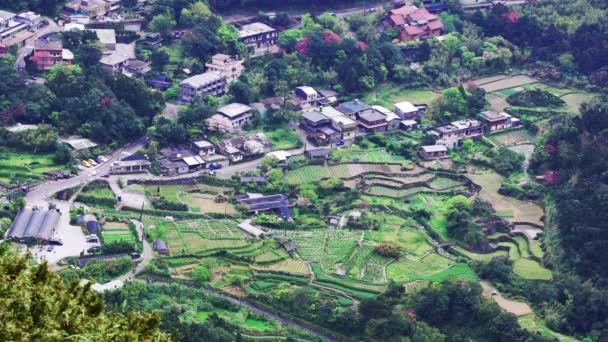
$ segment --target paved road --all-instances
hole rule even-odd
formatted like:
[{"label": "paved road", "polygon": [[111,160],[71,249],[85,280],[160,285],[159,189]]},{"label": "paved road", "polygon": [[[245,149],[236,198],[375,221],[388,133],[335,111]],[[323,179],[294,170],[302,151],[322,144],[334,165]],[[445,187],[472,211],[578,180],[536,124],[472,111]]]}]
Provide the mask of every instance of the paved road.
[{"label": "paved road", "polygon": [[101,177],[101,175],[108,173],[112,162],[130,155],[142,148],[146,143],[146,138],[141,138],[136,141],[112,153],[104,163],[92,168],[88,168],[84,170],[77,176],[68,179],[55,181],[50,181],[39,186],[33,189],[25,196],[28,203],[42,203],[47,202],[48,197],[58,192],[78,185],[87,183],[93,180]]},{"label": "paved road", "polygon": [[118,277],[107,283],[103,284],[93,284],[92,289],[99,292],[103,292],[107,290],[117,289],[123,286],[128,281],[133,281],[136,275],[143,271],[148,263],[153,259],[154,255],[152,247],[144,237],[144,227],[143,223],[137,220],[131,219],[131,221],[135,226],[138,233],[138,237],[142,241],[143,245],[143,249],[140,262],[132,271],[128,273]]}]

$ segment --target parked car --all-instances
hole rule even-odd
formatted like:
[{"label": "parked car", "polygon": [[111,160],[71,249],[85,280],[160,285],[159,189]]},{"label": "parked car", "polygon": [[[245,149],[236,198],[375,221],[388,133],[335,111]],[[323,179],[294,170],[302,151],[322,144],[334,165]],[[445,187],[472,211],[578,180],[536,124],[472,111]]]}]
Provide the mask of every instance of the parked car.
[{"label": "parked car", "polygon": [[47,250],[49,252],[53,251],[54,248],[53,245],[48,245]]},{"label": "parked car", "polygon": [[209,169],[212,170],[217,170],[222,168],[222,165],[218,163],[213,163],[209,165]]},{"label": "parked car", "polygon": [[130,255],[132,259],[138,259],[142,256],[141,255],[140,253],[134,252],[135,253],[131,253]]},{"label": "parked car", "polygon": [[105,178],[109,178],[111,176],[109,175],[111,174],[107,173],[101,176],[101,177]]},{"label": "parked car", "polygon": [[95,166],[98,164],[92,159],[88,159],[87,162],[93,166]]},{"label": "parked car", "polygon": [[93,166],[86,161],[82,161],[81,164],[82,165],[88,168],[89,167]]},{"label": "parked car", "polygon": [[98,156],[97,158],[101,160],[103,162],[107,162],[108,159],[103,156]]}]

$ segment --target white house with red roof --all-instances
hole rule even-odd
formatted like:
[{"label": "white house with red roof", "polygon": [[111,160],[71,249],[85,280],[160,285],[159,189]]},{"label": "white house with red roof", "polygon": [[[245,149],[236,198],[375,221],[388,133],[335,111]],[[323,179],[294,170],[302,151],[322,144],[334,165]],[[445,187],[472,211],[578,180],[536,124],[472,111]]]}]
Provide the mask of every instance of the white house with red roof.
[{"label": "white house with red roof", "polygon": [[398,29],[400,40],[405,41],[409,41],[422,39],[441,35],[444,26],[440,19],[435,15],[428,12],[425,8],[421,8],[411,5],[407,5],[390,11],[386,19],[386,26],[391,28]]}]

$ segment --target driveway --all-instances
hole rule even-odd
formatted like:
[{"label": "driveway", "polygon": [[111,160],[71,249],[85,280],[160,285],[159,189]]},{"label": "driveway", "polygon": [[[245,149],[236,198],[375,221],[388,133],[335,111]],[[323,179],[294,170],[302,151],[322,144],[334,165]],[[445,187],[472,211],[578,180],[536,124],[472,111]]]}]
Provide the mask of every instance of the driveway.
[{"label": "driveway", "polygon": [[137,220],[132,219],[131,221],[135,226],[138,233],[138,237],[143,243],[143,249],[140,261],[134,269],[130,272],[121,276],[116,278],[109,282],[104,284],[95,284],[91,287],[96,291],[101,292],[108,290],[116,289],[122,287],[126,282],[135,280],[135,276],[144,270],[147,264],[153,259],[154,255],[152,247],[147,241],[144,237],[144,227],[143,223]]},{"label": "driveway", "polygon": [[530,314],[534,314],[530,307],[527,303],[509,300],[504,298],[498,291],[498,290],[486,281],[479,281],[483,289],[483,295],[488,297],[492,297],[501,308],[508,312],[512,313],[518,317],[523,316]]}]

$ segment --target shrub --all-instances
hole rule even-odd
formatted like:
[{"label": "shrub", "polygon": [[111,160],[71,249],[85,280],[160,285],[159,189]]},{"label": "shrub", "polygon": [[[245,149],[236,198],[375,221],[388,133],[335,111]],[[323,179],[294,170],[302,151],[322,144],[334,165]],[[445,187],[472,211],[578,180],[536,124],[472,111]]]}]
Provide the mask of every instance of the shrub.
[{"label": "shrub", "polygon": [[520,92],[511,95],[507,98],[507,102],[513,105],[525,107],[560,107],[565,105],[564,101],[555,95],[546,90],[540,89],[535,89],[527,90],[527,89]]},{"label": "shrub", "polygon": [[168,201],[165,197],[161,196],[162,197],[155,198],[151,198],[151,201],[154,208],[162,210],[177,211],[188,211],[188,207],[187,205],[183,203],[175,202]]}]

